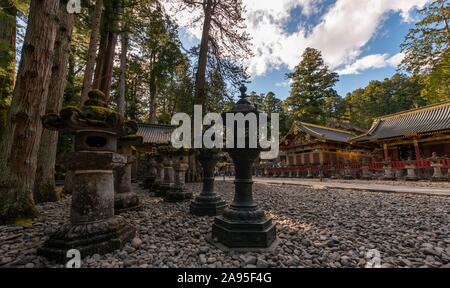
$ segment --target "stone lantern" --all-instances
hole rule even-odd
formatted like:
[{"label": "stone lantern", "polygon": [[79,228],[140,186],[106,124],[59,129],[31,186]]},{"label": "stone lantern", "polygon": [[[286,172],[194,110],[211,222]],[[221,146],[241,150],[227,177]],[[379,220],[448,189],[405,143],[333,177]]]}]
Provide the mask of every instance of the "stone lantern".
[{"label": "stone lantern", "polygon": [[441,163],[442,157],[438,157],[436,152],[433,152],[431,157],[429,159],[431,162],[431,166],[433,169],[432,181],[447,181],[447,178],[443,176],[442,170],[443,164]]},{"label": "stone lantern", "polygon": [[173,162],[172,147],[168,146],[163,146],[158,149],[162,158],[163,170],[164,175],[158,192],[158,196],[165,197],[166,193],[173,187],[174,183],[174,179],[175,175],[174,176]]},{"label": "stone lantern", "polygon": [[139,199],[136,193],[132,189],[131,177],[132,169],[132,163],[136,160],[132,154],[132,146],[143,142],[142,136],[136,135],[137,131],[137,126],[135,122],[131,121],[127,121],[127,127],[130,127],[129,134],[118,139],[117,152],[125,156],[127,159],[125,166],[118,167],[114,170],[115,182],[115,210],[116,214],[126,211],[133,210],[139,208]]},{"label": "stone lantern", "polygon": [[164,195],[164,191],[163,191],[161,186],[164,180],[165,175],[164,172],[164,165],[163,161],[164,159],[162,155],[158,152],[156,156],[156,163],[155,167],[157,168],[157,173],[155,181],[153,186],[152,189],[155,194],[156,197],[163,197]]},{"label": "stone lantern", "polygon": [[[252,177],[252,167],[254,163],[258,158],[262,148],[249,148],[249,133],[257,133],[257,131],[249,131],[248,125],[245,129],[245,138],[246,148],[226,148],[235,165],[235,190],[234,199],[230,205],[225,209],[222,215],[216,217],[212,229],[213,240],[217,240],[219,244],[225,246],[225,249],[234,248],[255,249],[273,248],[276,238],[276,228],[271,218],[267,217],[262,209],[254,202],[252,188],[253,184]],[[233,107],[230,113],[235,114],[241,113],[245,115],[252,113],[259,114],[259,110],[246,99],[246,87],[241,86],[241,98]],[[237,144],[237,128],[234,127],[235,136],[234,143]]]},{"label": "stone lantern", "polygon": [[306,178],[313,178],[312,170],[312,166],[311,164],[307,164],[307,174]]},{"label": "stone lantern", "polygon": [[395,180],[395,177],[394,172],[391,165],[391,161],[390,159],[383,162],[384,176],[383,175],[382,180]]},{"label": "stone lantern", "polygon": [[362,174],[361,179],[366,180],[371,180],[372,178],[372,176],[370,170],[369,162],[366,160],[362,160],[361,168]]},{"label": "stone lantern", "polygon": [[185,184],[186,172],[190,166],[187,164],[188,160],[188,151],[182,149],[172,151],[173,167],[173,171],[174,175],[173,184],[166,192],[164,199],[164,201],[169,202],[181,202],[192,198],[192,192],[190,192],[185,189]]},{"label": "stone lantern", "polygon": [[157,166],[157,162],[155,160],[155,154],[153,154],[149,156],[148,162],[149,168],[147,173],[148,173],[146,180],[147,185],[146,189],[149,189],[149,193],[154,192],[154,190],[156,187],[155,183],[158,175],[158,171],[156,167]]},{"label": "stone lantern", "polygon": [[221,198],[214,190],[214,169],[217,163],[220,159],[217,149],[201,149],[198,159],[203,169],[203,186],[202,191],[199,196],[194,199],[191,203],[190,208],[190,213],[197,216],[216,216],[221,214],[225,208],[226,204]]},{"label": "stone lantern", "polygon": [[406,181],[417,181],[418,179],[417,175],[416,174],[416,165],[415,161],[410,158],[409,156],[406,162],[405,167],[407,171],[407,175],[405,178]]},{"label": "stone lantern", "polygon": [[127,224],[121,216],[114,216],[114,184],[113,169],[126,165],[127,157],[117,153],[117,138],[128,134],[128,130],[119,114],[107,108],[104,98],[104,94],[99,91],[93,91],[89,93],[89,98],[81,110],[74,107],[64,108],[59,115],[48,114],[42,118],[45,128],[75,134],[75,151],[68,156],[67,167],[73,174],[72,199],[70,215],[70,223],[66,224],[50,236],[43,246],[38,250],[38,254],[59,262],[67,261],[66,254],[69,249],[78,249],[83,257],[94,254],[105,254],[121,248],[124,244],[135,236],[135,229]]},{"label": "stone lantern", "polygon": [[344,174],[343,178],[346,180],[350,180],[354,179],[353,175],[352,174],[352,169],[351,165],[349,161],[346,161],[344,165]]}]

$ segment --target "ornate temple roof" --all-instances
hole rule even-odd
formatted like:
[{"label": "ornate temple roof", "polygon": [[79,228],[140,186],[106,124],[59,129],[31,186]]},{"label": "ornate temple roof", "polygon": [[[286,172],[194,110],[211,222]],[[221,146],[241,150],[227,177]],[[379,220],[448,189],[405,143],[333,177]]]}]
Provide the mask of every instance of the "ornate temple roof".
[{"label": "ornate temple roof", "polygon": [[433,133],[443,131],[450,130],[450,101],[415,109],[381,117],[376,119],[368,132],[362,135],[352,138],[350,142],[378,141],[376,140],[404,137],[409,137],[422,134]]},{"label": "ornate temple roof", "polygon": [[318,125],[297,121],[293,124],[293,131],[292,128],[288,135],[295,131],[301,131],[313,137],[329,141],[342,142],[348,142],[349,139],[356,136],[352,132],[333,128]]},{"label": "ornate temple roof", "polygon": [[143,136],[143,144],[161,145],[170,144],[172,131],[173,131],[175,127],[168,125],[152,124],[138,123],[138,129],[137,134]]}]

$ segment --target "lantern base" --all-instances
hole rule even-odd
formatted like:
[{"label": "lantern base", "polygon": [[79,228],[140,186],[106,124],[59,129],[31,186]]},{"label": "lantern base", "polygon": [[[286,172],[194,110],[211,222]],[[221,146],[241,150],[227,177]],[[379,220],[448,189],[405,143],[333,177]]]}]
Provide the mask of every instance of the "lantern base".
[{"label": "lantern base", "polygon": [[130,193],[119,193],[115,195],[115,202],[114,204],[115,214],[121,213],[127,211],[136,210],[140,208],[139,202],[139,198],[136,193],[132,192],[128,192]]},{"label": "lantern base", "polygon": [[150,189],[154,183],[156,178],[156,177],[153,176],[149,176],[144,178],[143,182],[141,182],[141,188],[146,189]]},{"label": "lantern base", "polygon": [[200,195],[191,202],[190,207],[190,214],[197,216],[216,216],[222,214],[226,206],[226,202],[222,200],[219,196],[215,195],[212,197],[207,197]]},{"label": "lantern base", "polygon": [[75,249],[79,251],[82,258],[95,254],[105,254],[121,248],[135,237],[136,229],[128,225],[122,217],[115,217],[104,221],[81,224],[66,224],[59,230],[52,234],[42,247],[38,249],[38,255],[54,261],[58,263],[64,263],[68,261],[67,254],[70,249]]},{"label": "lantern base", "polygon": [[180,187],[172,187],[165,193],[164,200],[166,202],[182,202],[186,200],[188,200],[192,198],[192,192],[188,192],[184,189]]},{"label": "lantern base", "polygon": [[272,223],[272,219],[266,218],[260,221],[251,222],[243,221],[233,221],[226,219],[222,216],[219,216],[215,218],[212,230],[212,237],[217,239],[219,243],[229,248],[269,248],[276,239],[276,226]]},{"label": "lantern base", "polygon": [[445,177],[432,177],[431,180],[433,182],[445,182],[449,181],[449,178]]}]

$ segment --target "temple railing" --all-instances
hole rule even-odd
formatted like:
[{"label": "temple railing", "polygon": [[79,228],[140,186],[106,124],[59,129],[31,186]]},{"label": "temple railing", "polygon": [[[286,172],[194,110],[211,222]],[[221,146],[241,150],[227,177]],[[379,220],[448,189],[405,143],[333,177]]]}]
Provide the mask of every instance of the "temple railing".
[{"label": "temple railing", "polygon": [[[450,176],[450,158],[429,159],[417,160],[396,161],[374,162],[367,163],[355,162],[327,164],[321,165],[315,164],[297,165],[278,167],[266,167],[262,166],[255,169],[258,176],[275,177],[290,177],[303,178],[324,177],[328,178],[363,179],[384,179],[388,180],[401,179],[411,180],[424,179],[432,179],[441,171],[445,182]],[[443,179],[441,175],[440,180]]]}]

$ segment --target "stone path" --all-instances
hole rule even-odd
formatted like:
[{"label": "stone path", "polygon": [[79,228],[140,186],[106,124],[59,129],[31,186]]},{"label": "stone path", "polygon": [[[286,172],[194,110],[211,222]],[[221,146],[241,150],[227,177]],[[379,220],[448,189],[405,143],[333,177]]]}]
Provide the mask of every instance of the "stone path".
[{"label": "stone path", "polygon": [[[321,182],[318,180],[310,179],[276,178],[266,178],[254,177],[253,179],[255,183],[282,185],[289,185],[309,187],[315,189],[327,189],[332,188],[359,191],[370,191],[392,193],[398,193],[415,194],[437,196],[445,196],[450,197],[450,188],[446,187],[448,183],[442,183],[442,187],[437,187],[438,183],[434,183],[433,187],[427,187],[415,186],[414,183],[408,184],[404,183],[395,185],[374,183],[370,183],[370,181],[360,181],[356,180],[353,184],[351,181],[342,182],[325,180]],[[235,179],[231,177],[227,177],[224,181],[231,182]],[[223,181],[223,177],[216,177],[218,181]]]}]

